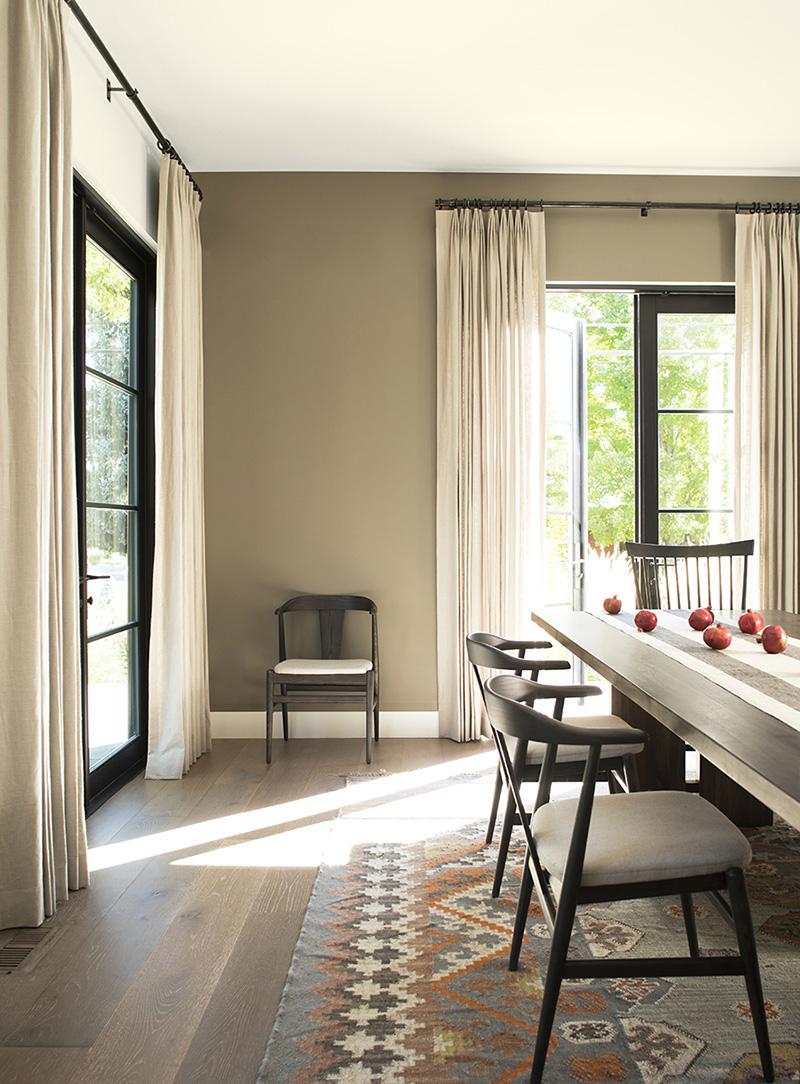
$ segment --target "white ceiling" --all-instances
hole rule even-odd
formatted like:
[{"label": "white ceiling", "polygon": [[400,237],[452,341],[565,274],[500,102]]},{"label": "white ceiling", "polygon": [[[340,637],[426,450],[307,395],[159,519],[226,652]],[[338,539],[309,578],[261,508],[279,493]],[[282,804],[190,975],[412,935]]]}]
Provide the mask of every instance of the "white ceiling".
[{"label": "white ceiling", "polygon": [[192,171],[373,171],[626,173],[800,175],[800,141],[796,117],[800,85],[800,1],[788,0],[672,0],[667,4],[640,0],[338,0],[78,0],[158,125]]}]

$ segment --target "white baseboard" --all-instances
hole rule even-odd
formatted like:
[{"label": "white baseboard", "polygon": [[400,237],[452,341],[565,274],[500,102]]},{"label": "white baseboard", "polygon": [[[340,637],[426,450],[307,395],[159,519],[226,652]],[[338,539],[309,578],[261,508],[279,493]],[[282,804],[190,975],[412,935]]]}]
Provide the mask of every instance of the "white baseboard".
[{"label": "white baseboard", "polygon": [[[365,737],[365,716],[363,712],[332,712],[289,712],[289,737],[294,738],[308,738],[331,737],[340,738]],[[439,738],[438,711],[380,711],[380,736],[388,738],[405,737]],[[265,738],[265,713],[261,711],[211,712],[212,738]],[[279,711],[273,718],[273,735],[282,736],[282,721]]]}]

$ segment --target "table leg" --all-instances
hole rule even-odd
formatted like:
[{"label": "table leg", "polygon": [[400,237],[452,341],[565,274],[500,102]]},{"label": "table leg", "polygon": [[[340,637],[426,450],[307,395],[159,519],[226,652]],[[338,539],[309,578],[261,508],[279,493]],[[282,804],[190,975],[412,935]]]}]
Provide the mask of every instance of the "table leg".
[{"label": "table leg", "polygon": [[699,793],[723,811],[738,827],[755,827],[773,824],[773,814],[771,810],[705,758],[700,757]]},{"label": "table leg", "polygon": [[631,725],[646,732],[650,736],[643,752],[636,758],[641,790],[685,790],[685,743],[644,709],[616,689],[612,688],[611,712],[619,716]]},{"label": "table leg", "polygon": [[[686,790],[685,768],[686,743],[641,707],[616,689],[612,688],[612,712],[633,726],[646,732],[650,739],[637,759],[641,790]],[[771,825],[773,821],[772,811],[705,758],[700,757],[699,793],[723,812],[739,827]]]}]

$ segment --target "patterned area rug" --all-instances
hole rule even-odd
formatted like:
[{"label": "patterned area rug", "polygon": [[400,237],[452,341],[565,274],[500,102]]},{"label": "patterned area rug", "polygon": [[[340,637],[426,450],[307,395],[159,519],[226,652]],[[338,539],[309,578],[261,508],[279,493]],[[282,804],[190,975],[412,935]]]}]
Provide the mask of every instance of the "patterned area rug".
[{"label": "patterned area rug", "polygon": [[[519,972],[509,973],[506,964],[523,853],[512,851],[501,897],[493,901],[490,891],[496,847],[483,842],[491,776],[475,774],[359,801],[359,785],[333,827],[330,852],[321,867],[258,1082],[262,1084],[513,1084],[528,1080],[549,938],[533,902]],[[743,978],[574,980],[563,987],[544,1081],[737,1084],[762,1079]],[[755,855],[749,883],[778,1082],[800,1080],[800,832],[782,824],[750,833]],[[677,898],[595,906],[583,909],[572,945],[583,955],[684,953],[683,917]],[[704,896],[695,899],[701,948],[708,953],[732,953],[733,935]]]}]

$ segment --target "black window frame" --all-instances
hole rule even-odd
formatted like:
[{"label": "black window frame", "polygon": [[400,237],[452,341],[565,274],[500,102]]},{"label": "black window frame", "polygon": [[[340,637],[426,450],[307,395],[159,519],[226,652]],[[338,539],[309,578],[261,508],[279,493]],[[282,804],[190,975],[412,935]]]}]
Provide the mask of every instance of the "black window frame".
[{"label": "black window frame", "polygon": [[[635,476],[636,480],[635,529],[637,541],[657,544],[659,540],[659,515],[674,509],[661,509],[659,497],[659,419],[662,414],[677,413],[674,409],[660,407],[658,392],[658,316],[663,313],[710,313],[731,314],[735,312],[735,288],[731,286],[704,290],[700,287],[668,291],[634,290],[634,310],[635,357],[634,366],[635,392]],[[690,413],[708,413],[712,412],[698,409]],[[699,508],[691,511],[713,511]]]},{"label": "black window frame", "polygon": [[[135,588],[135,615],[139,630],[137,641],[137,665],[138,679],[132,691],[141,732],[114,755],[90,772],[85,678],[82,682],[85,808],[88,815],[144,768],[147,752],[148,665],[153,567],[155,507],[155,338],[156,254],[125,224],[107,202],[76,174],[73,179],[73,256],[75,383],[76,405],[84,402],[85,392],[83,386],[85,366],[77,364],[85,355],[86,237],[94,241],[121,263],[135,266],[138,285],[134,333],[137,339],[139,366],[135,382],[139,403],[135,432],[130,434],[131,468],[136,474],[138,528],[131,547],[135,548],[138,573]],[[78,527],[81,582],[85,576],[84,557],[86,551],[85,486],[85,436],[83,418],[76,409],[75,429],[76,461],[79,501]],[[87,674],[87,638],[81,631],[82,673]],[[83,631],[86,589],[81,589]]]}]

